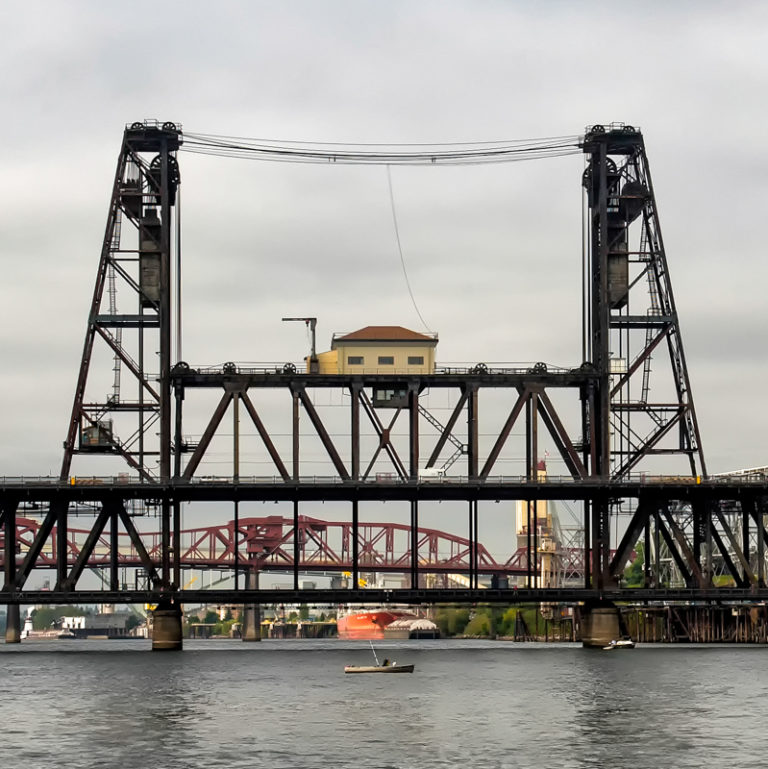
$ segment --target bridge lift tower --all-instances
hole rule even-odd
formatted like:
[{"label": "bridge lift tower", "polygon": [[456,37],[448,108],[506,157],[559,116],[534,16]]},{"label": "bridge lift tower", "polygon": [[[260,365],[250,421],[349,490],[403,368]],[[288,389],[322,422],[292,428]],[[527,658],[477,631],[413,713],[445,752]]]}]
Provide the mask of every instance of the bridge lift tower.
[{"label": "bridge lift tower", "polygon": [[[107,224],[99,262],[73,404],[64,445],[61,479],[68,479],[74,454],[117,454],[147,483],[171,478],[171,393],[170,384],[172,325],[172,249],[178,226],[178,190],[180,178],[176,154],[182,140],[180,128],[175,123],[135,122],[125,129],[110,201]],[[105,397],[88,397],[95,391],[94,378],[105,391],[108,385],[93,368],[96,363],[112,365],[112,392]],[[120,378],[128,376],[131,382],[130,386]]]}]

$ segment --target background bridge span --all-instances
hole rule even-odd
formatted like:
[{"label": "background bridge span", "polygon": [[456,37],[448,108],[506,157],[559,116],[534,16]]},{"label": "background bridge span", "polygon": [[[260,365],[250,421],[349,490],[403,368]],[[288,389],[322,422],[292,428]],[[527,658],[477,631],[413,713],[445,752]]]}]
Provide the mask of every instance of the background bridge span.
[{"label": "background bridge span", "polygon": [[[239,563],[242,568],[253,566],[263,571],[293,569],[294,537],[293,519],[280,516],[240,518],[236,538],[234,521],[216,525],[181,530],[181,564],[187,568],[234,568],[236,542]],[[353,529],[351,522],[325,520],[299,515],[299,568],[303,571],[352,571],[354,566],[352,553]],[[360,571],[406,572],[412,564],[410,526],[396,523],[360,523],[357,566]],[[470,569],[470,539],[431,528],[418,528],[419,568],[437,573],[461,572]],[[527,573],[527,550],[518,547],[506,561],[496,561],[484,545],[477,543],[477,568],[480,573],[505,575],[522,575]],[[37,518],[19,517],[17,521],[16,532],[18,554],[23,555],[31,548],[42,524]],[[141,559],[127,532],[118,531],[118,565],[141,568]],[[70,565],[77,559],[92,529],[68,527],[66,560]],[[87,563],[88,567],[110,567],[110,533],[107,528],[100,536]],[[583,552],[577,548],[564,548],[560,554],[566,575],[575,577],[582,572]],[[57,568],[57,531],[55,526],[36,563],[36,568]],[[140,532],[143,543],[153,561],[160,564],[162,545],[162,531]],[[0,564],[4,564],[4,551],[0,546]]]}]

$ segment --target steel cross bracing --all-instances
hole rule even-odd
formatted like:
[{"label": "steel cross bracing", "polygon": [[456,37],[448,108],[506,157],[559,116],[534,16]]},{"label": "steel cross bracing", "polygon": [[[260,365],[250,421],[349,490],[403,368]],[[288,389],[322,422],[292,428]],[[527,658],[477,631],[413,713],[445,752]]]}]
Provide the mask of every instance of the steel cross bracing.
[{"label": "steel cross bracing", "polygon": [[[180,583],[182,540],[179,488],[194,489],[195,498],[234,502],[236,530],[238,500],[279,498],[294,502],[294,531],[300,530],[299,504],[304,501],[341,499],[351,503],[352,570],[362,569],[358,503],[367,500],[401,500],[410,503],[409,553],[419,553],[419,506],[423,501],[463,500],[468,506],[470,584],[476,588],[483,563],[477,537],[480,502],[490,499],[527,501],[529,533],[525,556],[528,584],[539,568],[535,499],[573,499],[583,507],[583,589],[613,589],[640,539],[645,536],[646,580],[659,588],[666,573],[703,590],[715,573],[729,574],[737,584],[762,584],[762,499],[752,484],[747,497],[722,498],[705,484],[674,491],[707,474],[642,134],[628,125],[591,126],[580,143],[585,156],[586,232],[583,362],[558,370],[541,363],[524,367],[437,369],[432,375],[324,376],[294,364],[244,367],[231,362],[216,370],[171,361],[173,270],[178,280],[181,261],[173,226],[179,222],[177,152],[184,138],[176,124],[147,122],[127,127],[119,158],[61,474],[76,486],[56,491],[16,577],[7,578],[17,565],[6,558],[6,586],[21,588],[54,531],[59,553],[66,551],[69,506],[87,499],[71,465],[75,453],[112,454],[128,465],[108,503],[97,495],[91,542],[122,526],[159,590],[174,591]],[[161,529],[157,550],[143,545],[132,514],[150,504],[160,511]],[[112,395],[102,399],[85,395],[94,389],[96,341],[104,346],[112,371]],[[540,485],[540,465],[549,453],[562,467],[568,483]],[[451,468],[444,484],[419,483],[421,469]],[[630,523],[615,553],[611,543],[618,511],[628,515]],[[382,389],[398,392],[395,408],[384,409],[376,396]],[[212,413],[191,401],[208,393],[219,396]],[[151,497],[125,491],[136,480],[152,487]],[[421,576],[418,558],[412,558],[407,573],[413,587]],[[341,398],[345,409],[323,410],[325,396]],[[434,415],[434,395],[447,398],[446,415]],[[72,576],[57,562],[59,585],[72,585]],[[301,539],[293,537],[293,569],[301,560]],[[136,399],[124,400],[131,387],[118,377],[132,375]],[[663,481],[676,454],[685,462]],[[7,500],[6,531],[15,512]],[[631,492],[641,471],[643,492]],[[132,348],[122,332],[137,331]],[[110,312],[101,308],[106,284]]]},{"label": "steel cross bracing", "polygon": [[[236,574],[277,570],[293,572],[293,593],[300,595],[299,572],[350,570],[355,586],[361,573],[374,572],[401,574],[408,587],[392,591],[392,600],[412,600],[416,590],[424,601],[468,599],[478,591],[490,601],[537,595],[543,600],[579,600],[596,590],[628,600],[650,595],[747,602],[768,599],[765,577],[766,566],[768,478],[692,482],[635,480],[631,482],[547,480],[539,483],[525,479],[437,485],[414,482],[219,483],[134,484],[102,482],[78,485],[49,482],[6,482],[0,489],[3,583],[2,602],[37,602],[40,592],[26,586],[34,570],[53,570],[55,587],[44,601],[83,602],[92,594],[81,579],[86,569],[103,568],[107,588],[101,600],[130,600],[177,594],[183,568],[214,568]],[[474,505],[506,505],[518,499],[587,500],[597,507],[616,495],[631,501],[633,512],[616,549],[609,552],[610,583],[600,588],[585,581],[590,548],[561,547],[557,556],[566,579],[552,588],[543,588],[532,547],[509,545],[507,555],[494,557],[478,540],[477,519],[470,523],[467,537],[411,525],[362,523],[355,515],[351,521],[327,521],[298,514],[299,503],[335,500],[357,503],[379,500],[385,490],[389,499],[415,503],[453,498]],[[139,499],[161,508],[202,502],[235,503],[277,501],[294,502],[294,518],[278,516],[234,518],[223,525],[173,531],[168,546],[165,531],[148,530],[142,518],[130,515],[128,502]],[[643,553],[642,583],[628,589],[620,584],[626,564]],[[512,579],[516,586],[493,594],[486,578],[496,576]],[[235,587],[215,592],[235,602],[250,594],[241,590],[235,575]],[[463,575],[471,586],[462,593],[449,585],[453,574]],[[310,599],[318,602],[337,593],[332,590],[314,590]],[[174,582],[168,583],[163,575],[169,549]],[[379,592],[373,591],[350,600],[378,600]]]}]

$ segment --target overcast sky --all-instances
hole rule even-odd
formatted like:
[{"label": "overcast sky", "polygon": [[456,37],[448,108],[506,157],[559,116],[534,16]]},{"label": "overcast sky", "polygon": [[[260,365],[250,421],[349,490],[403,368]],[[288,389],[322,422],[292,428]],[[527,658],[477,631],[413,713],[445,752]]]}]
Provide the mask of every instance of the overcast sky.
[{"label": "overcast sky", "polygon": [[[643,128],[704,444],[711,473],[768,464],[768,349],[768,263],[765,246],[768,5],[761,2],[282,2],[9,2],[0,5],[3,45],[0,51],[0,245],[3,264],[0,397],[2,404],[1,472],[5,475],[58,473],[123,126],[147,118],[177,121],[188,131],[279,139],[351,142],[462,142],[578,134],[595,122],[624,121]],[[185,298],[184,357],[191,363],[299,360],[309,349],[302,327],[279,322],[283,315],[318,316],[318,349],[328,349],[332,333],[374,324],[395,324],[423,330],[405,286],[394,234],[385,167],[299,166],[218,159],[181,153]],[[439,361],[544,361],[565,366],[580,364],[581,156],[479,168],[393,168],[392,175],[403,251],[416,301],[430,328],[440,334]]]}]

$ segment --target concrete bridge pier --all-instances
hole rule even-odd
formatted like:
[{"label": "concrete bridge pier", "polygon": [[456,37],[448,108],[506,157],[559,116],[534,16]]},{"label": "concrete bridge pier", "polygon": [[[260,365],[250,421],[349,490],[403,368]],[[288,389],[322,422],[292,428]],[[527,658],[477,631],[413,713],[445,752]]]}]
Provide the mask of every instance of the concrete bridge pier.
[{"label": "concrete bridge pier", "polygon": [[165,651],[181,650],[183,646],[182,631],[182,613],[179,605],[166,600],[159,602],[153,613],[152,650]]},{"label": "concrete bridge pier", "polygon": [[612,602],[604,601],[603,602],[587,603],[581,608],[581,640],[584,648],[602,648],[613,640],[619,640],[624,633],[622,629],[622,621],[619,610]]},{"label": "concrete bridge pier", "polygon": [[[261,640],[260,609],[259,604],[244,604],[243,608],[242,623],[242,642],[256,642]],[[258,589],[259,581],[259,573],[254,569],[249,569],[246,574],[246,589],[254,590]]]},{"label": "concrete bridge pier", "polygon": [[20,606],[16,604],[6,606],[6,622],[5,643],[20,643],[21,639]]}]

